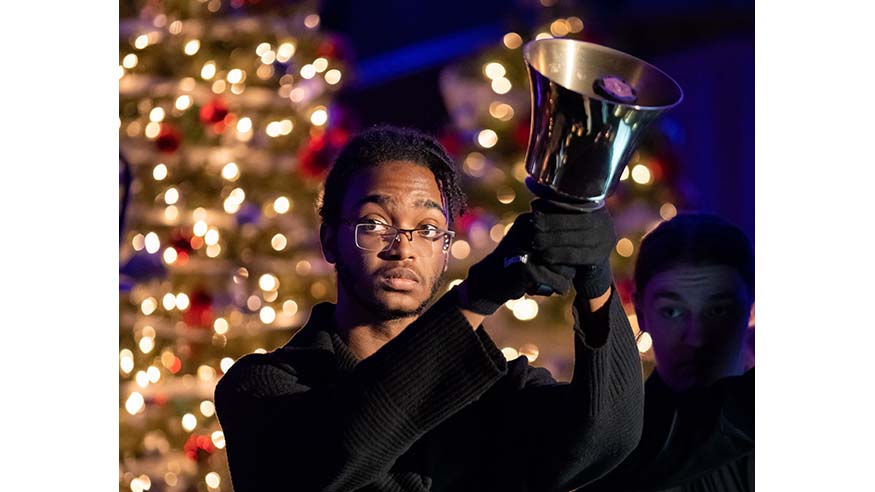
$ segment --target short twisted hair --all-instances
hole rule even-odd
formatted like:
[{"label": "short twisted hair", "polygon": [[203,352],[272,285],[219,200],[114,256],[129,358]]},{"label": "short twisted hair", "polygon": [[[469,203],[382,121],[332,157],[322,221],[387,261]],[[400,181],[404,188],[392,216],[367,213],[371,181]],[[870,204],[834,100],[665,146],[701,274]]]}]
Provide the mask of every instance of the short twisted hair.
[{"label": "short twisted hair", "polygon": [[741,229],[716,215],[700,213],[685,213],[663,222],[645,236],[640,245],[634,273],[635,287],[638,295],[642,295],[648,282],[657,274],[680,265],[702,266],[707,265],[725,265],[733,268],[739,273],[752,296],[754,292],[754,256],[753,249],[747,237]]},{"label": "short twisted hair", "polygon": [[433,137],[414,129],[384,125],[370,128],[351,139],[338,155],[325,180],[324,189],[317,204],[317,208],[323,223],[334,225],[340,220],[341,206],[345,191],[352,175],[357,171],[392,161],[410,161],[428,168],[435,176],[439,188],[446,202],[449,223],[451,227],[455,218],[464,213],[466,205],[466,197],[460,186],[458,172],[452,159],[442,145]]}]

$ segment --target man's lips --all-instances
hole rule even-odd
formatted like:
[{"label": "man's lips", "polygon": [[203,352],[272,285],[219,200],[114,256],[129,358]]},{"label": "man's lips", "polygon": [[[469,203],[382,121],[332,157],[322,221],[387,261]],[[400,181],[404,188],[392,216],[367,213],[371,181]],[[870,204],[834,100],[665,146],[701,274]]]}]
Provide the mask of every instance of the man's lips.
[{"label": "man's lips", "polygon": [[420,281],[418,275],[412,270],[405,268],[394,268],[379,273],[380,283],[391,290],[406,291],[413,290]]}]

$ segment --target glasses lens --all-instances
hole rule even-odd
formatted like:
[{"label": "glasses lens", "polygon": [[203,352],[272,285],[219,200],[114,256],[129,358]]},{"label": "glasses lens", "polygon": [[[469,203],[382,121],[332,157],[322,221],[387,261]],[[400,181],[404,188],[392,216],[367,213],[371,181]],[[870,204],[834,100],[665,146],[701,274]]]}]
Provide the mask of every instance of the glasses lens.
[{"label": "glasses lens", "polygon": [[403,232],[394,227],[381,224],[364,223],[355,225],[355,240],[356,246],[363,250],[374,252],[385,251],[393,247],[395,241],[401,241],[400,236],[405,236],[407,240],[412,240],[412,245],[416,254],[422,257],[432,257],[439,248],[443,252],[447,251],[450,244],[451,234],[432,230],[420,230],[412,232],[407,231]]},{"label": "glasses lens", "polygon": [[358,248],[368,251],[382,251],[390,245],[398,231],[387,225],[366,223],[356,225],[355,234],[355,241]]}]

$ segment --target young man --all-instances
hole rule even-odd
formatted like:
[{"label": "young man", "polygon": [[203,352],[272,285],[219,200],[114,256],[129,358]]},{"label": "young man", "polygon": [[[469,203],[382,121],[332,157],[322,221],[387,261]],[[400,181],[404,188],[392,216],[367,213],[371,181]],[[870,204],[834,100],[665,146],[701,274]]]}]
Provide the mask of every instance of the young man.
[{"label": "young man", "polygon": [[657,368],[645,386],[645,420],[641,443],[629,458],[591,490],[752,491],[754,434],[753,406],[754,370],[745,371],[744,341],[754,297],[754,256],[750,243],[741,230],[716,216],[701,214],[682,214],[661,224],[645,237],[640,247],[635,270],[636,291],[634,299],[639,326],[652,337]]},{"label": "young man", "polygon": [[[251,354],[238,360],[217,385],[215,402],[225,434],[232,479],[236,491],[419,491],[564,490],[583,485],[607,473],[632,451],[640,438],[643,398],[640,363],[629,324],[613,289],[607,261],[615,241],[611,219],[605,210],[589,214],[562,212],[536,199],[533,212],[520,215],[494,252],[472,267],[464,282],[436,300],[447,265],[454,218],[464,209],[464,199],[452,161],[435,139],[411,130],[380,126],[357,136],[343,150],[326,178],[320,213],[323,220],[320,237],[325,259],[337,267],[337,304],[324,303],[314,306],[307,324],[283,347],[268,354]],[[529,366],[524,356],[507,363],[480,323],[507,301],[529,294],[567,293],[573,285],[577,293],[574,304],[575,370],[571,384],[558,384],[546,370]]]}]

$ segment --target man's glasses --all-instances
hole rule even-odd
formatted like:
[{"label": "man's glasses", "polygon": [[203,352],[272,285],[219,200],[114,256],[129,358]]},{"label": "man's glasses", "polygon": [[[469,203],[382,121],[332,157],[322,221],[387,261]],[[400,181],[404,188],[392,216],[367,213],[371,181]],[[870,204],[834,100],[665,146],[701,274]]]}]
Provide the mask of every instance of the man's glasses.
[{"label": "man's glasses", "polygon": [[372,252],[382,252],[390,250],[395,242],[399,240],[399,235],[404,234],[411,243],[416,253],[423,257],[431,257],[439,248],[442,254],[447,252],[455,233],[453,231],[445,230],[432,226],[427,226],[415,229],[404,229],[376,222],[361,222],[357,223],[345,220],[340,220],[344,224],[355,228],[355,245],[362,250]]}]

